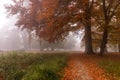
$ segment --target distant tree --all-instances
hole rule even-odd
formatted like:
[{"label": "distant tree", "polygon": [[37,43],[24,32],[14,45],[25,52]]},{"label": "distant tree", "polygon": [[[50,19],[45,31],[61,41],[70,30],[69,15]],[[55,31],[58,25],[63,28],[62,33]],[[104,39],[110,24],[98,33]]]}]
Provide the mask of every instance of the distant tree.
[{"label": "distant tree", "polygon": [[51,43],[50,43],[46,41],[42,40],[42,45],[39,46],[43,49],[47,48],[45,49],[51,49],[52,51],[56,49],[62,49],[66,50],[67,49],[71,49],[75,47],[76,40],[75,39],[77,38],[70,36],[65,39],[65,40],[57,42]]}]

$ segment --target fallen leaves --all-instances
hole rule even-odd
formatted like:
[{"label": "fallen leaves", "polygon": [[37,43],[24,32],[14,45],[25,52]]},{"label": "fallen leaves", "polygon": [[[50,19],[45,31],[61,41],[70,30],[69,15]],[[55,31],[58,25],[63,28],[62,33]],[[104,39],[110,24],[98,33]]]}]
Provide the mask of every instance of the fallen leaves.
[{"label": "fallen leaves", "polygon": [[64,70],[64,78],[63,76],[62,80],[108,80],[105,75],[103,70],[97,66],[96,60],[97,58],[98,57],[85,55],[79,54],[72,54],[70,57],[68,64],[68,65]]},{"label": "fallen leaves", "polygon": [[62,80],[93,80],[92,77],[89,76],[88,71],[82,63],[80,62],[79,57],[75,56],[71,56],[69,60],[68,65],[64,70],[65,74],[64,72],[64,78],[63,76]]}]

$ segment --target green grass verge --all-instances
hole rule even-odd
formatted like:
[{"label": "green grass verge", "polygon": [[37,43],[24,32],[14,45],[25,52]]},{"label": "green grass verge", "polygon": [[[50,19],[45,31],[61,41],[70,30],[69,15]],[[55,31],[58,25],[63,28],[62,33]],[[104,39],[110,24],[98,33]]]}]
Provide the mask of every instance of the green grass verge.
[{"label": "green grass verge", "polygon": [[20,53],[14,53],[16,52],[5,55],[0,55],[0,74],[3,76],[4,80],[60,80],[60,79],[62,75],[62,74],[58,73],[66,66],[67,60],[67,56],[66,56],[63,54],[36,54]]},{"label": "green grass verge", "polygon": [[112,80],[120,80],[120,61],[110,60],[101,60],[99,63],[100,67],[104,69],[102,70],[105,70],[106,74],[106,76],[110,78]]}]

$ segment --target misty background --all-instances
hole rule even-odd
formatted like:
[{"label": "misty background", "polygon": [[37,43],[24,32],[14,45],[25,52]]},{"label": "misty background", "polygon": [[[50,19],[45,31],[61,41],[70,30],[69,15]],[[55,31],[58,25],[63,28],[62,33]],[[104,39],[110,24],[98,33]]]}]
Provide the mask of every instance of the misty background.
[{"label": "misty background", "polygon": [[[67,39],[62,42],[53,44],[51,44],[47,42],[42,40],[42,42],[40,42],[39,38],[33,33],[35,32],[30,33],[26,30],[21,31],[21,30],[16,27],[15,25],[17,18],[16,16],[8,17],[7,18],[8,13],[6,11],[4,7],[5,4],[10,4],[8,3],[12,4],[12,1],[10,0],[1,0],[0,5],[0,22],[1,20],[0,27],[0,50],[3,51],[21,50],[39,50],[41,49],[46,50],[50,50],[50,48],[55,48],[61,50],[80,50],[80,41],[82,37],[82,35],[78,37],[77,37],[71,33],[70,34],[67,38]],[[84,33],[79,33],[82,34]],[[40,46],[41,45],[43,46]],[[81,49],[82,51],[82,48]]]}]

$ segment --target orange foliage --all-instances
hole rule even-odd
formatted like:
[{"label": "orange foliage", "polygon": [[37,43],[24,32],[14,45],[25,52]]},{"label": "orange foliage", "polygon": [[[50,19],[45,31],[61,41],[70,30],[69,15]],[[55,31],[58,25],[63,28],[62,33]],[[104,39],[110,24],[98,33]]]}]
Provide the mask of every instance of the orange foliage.
[{"label": "orange foliage", "polygon": [[36,31],[36,35],[40,36],[39,37],[49,41],[49,42],[53,42],[64,39],[69,33],[70,31],[74,31],[79,29],[81,26],[70,27],[72,26],[69,24],[76,24],[74,23],[81,24],[81,22],[80,20],[84,18],[84,14],[83,16],[85,5],[90,1],[88,0],[65,0],[67,1],[61,0],[28,0],[27,4],[30,6],[26,7],[22,5],[26,2],[26,0],[22,0],[22,2],[19,1],[21,0],[13,0],[16,1],[15,5],[8,5],[7,8],[11,13],[15,13],[12,15],[19,13],[19,18],[16,24],[19,27],[25,28],[31,30],[31,31],[35,30]]}]

